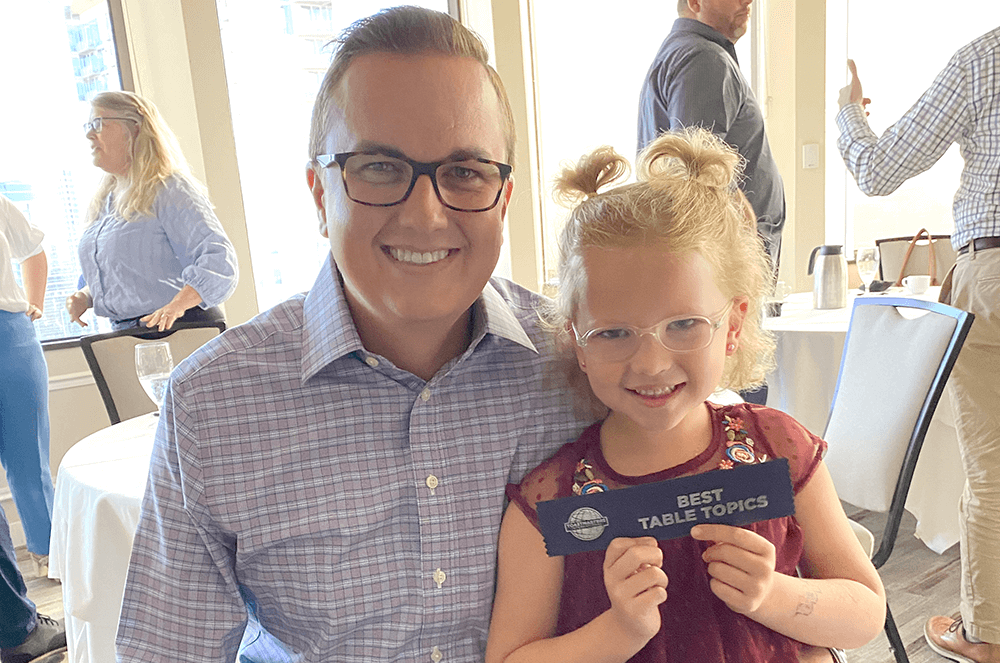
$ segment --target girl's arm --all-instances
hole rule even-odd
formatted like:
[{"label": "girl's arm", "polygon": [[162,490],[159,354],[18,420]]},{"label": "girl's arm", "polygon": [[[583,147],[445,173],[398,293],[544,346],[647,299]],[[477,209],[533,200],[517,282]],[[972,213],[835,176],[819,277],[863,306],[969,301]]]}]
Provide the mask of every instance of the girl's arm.
[{"label": "girl's arm", "polygon": [[712,591],[732,609],[776,631],[808,644],[848,649],[860,647],[876,637],[884,625],[886,601],[882,582],[851,528],[838,498],[828,471],[821,461],[813,475],[795,497],[796,518],[802,528],[804,549],[800,569],[805,578],[797,578],[774,572],[774,548],[769,542],[749,530],[721,525],[699,525],[691,531],[695,538],[717,542],[702,555],[709,565]]},{"label": "girl's arm", "polygon": [[[516,505],[511,505],[505,514],[500,534],[498,579],[486,655],[486,663],[541,661],[548,663],[588,661],[589,663],[626,661],[644,646],[660,627],[658,605],[666,599],[666,577],[661,569],[662,553],[653,539],[615,539],[609,547],[605,560],[605,579],[613,607],[576,631],[554,638],[562,586],[563,557],[547,557],[542,536]],[[599,577],[587,582],[602,582]]]}]

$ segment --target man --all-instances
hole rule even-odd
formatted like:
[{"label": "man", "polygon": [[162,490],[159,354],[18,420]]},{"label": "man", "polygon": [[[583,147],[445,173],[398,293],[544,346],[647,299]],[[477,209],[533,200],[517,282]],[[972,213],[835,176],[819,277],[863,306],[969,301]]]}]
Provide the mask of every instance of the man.
[{"label": "man", "polygon": [[479,39],[446,15],[411,7],[386,10],[350,28],[321,87],[314,112],[306,177],[332,254],[312,289],[229,331],[200,350],[174,372],[157,434],[143,514],[135,540],[117,642],[121,661],[234,661],[243,639],[241,660],[265,660],[258,651],[267,644],[271,661],[471,661],[483,658],[494,583],[495,547],[507,481],[518,477],[584,428],[556,374],[557,354],[537,322],[540,297],[491,275],[500,254],[504,214],[512,191],[513,120],[505,92]]},{"label": "man", "polygon": [[697,125],[707,128],[736,149],[745,160],[745,180],[740,184],[756,215],[759,234],[763,239],[777,274],[782,230],[785,220],[785,205],[782,180],[770,151],[761,110],[739,68],[734,44],[747,30],[752,0],[678,0],[678,18],[660,48],[645,78],[640,97],[638,127],[638,145],[640,150],[662,132]]},{"label": "man", "polygon": [[16,557],[5,512],[0,507],[0,663],[26,663],[47,653],[66,647],[66,634],[63,624],[45,615],[37,613],[35,605],[27,596],[27,589],[17,564]]},{"label": "man", "polygon": [[958,253],[957,263],[942,285],[941,300],[977,316],[949,380],[949,395],[956,412],[957,430],[967,481],[960,507],[962,575],[960,618],[933,617],[925,624],[925,636],[932,649],[949,659],[982,663],[1000,661],[1000,518],[1000,457],[997,453],[997,432],[1000,428],[1000,199],[1000,39],[999,27],[958,50],[930,87],[898,122],[877,138],[868,126],[865,109],[867,103],[853,62],[849,62],[853,81],[841,91],[837,122],[841,132],[837,146],[861,190],[868,195],[889,195],[907,179],[928,169],[957,141],[966,160],[953,208],[955,228],[950,240]]}]

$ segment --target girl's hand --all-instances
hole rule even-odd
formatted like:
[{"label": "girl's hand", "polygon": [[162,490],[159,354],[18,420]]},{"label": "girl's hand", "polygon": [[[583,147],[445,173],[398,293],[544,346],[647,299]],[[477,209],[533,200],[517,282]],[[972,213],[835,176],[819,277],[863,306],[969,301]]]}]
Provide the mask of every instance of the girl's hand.
[{"label": "girl's hand", "polygon": [[89,326],[80,318],[92,305],[92,300],[90,295],[81,289],[66,298],[66,306],[71,322],[75,322],[82,327]]},{"label": "girl's hand", "polygon": [[774,546],[771,542],[754,532],[739,527],[717,524],[704,524],[693,527],[690,535],[697,540],[716,542],[701,555],[708,566],[708,572],[711,577],[710,586],[713,593],[736,613],[749,615],[758,609],[767,598],[773,586],[776,559]]},{"label": "girl's hand", "polygon": [[612,606],[610,610],[621,630],[639,644],[639,650],[660,630],[661,620],[658,606],[666,600],[668,579],[662,568],[662,552],[653,537],[636,538],[615,538],[610,544],[606,552],[604,564],[604,581]]}]

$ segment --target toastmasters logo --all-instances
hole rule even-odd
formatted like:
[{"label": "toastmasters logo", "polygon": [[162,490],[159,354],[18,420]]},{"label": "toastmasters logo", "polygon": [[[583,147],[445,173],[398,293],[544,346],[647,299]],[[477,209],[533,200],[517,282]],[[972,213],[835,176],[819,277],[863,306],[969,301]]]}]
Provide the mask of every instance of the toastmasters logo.
[{"label": "toastmasters logo", "polygon": [[609,523],[608,519],[595,509],[591,507],[582,507],[571,512],[564,526],[566,532],[581,541],[593,541],[600,537],[604,532]]}]

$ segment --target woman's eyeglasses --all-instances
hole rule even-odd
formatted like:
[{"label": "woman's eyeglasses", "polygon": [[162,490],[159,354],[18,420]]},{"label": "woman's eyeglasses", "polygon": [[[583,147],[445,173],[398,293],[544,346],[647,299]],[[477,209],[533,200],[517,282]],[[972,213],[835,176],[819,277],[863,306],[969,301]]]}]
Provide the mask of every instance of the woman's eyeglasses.
[{"label": "woman's eyeglasses", "polygon": [[132,122],[138,124],[136,119],[125,117],[113,117],[110,116],[106,117],[96,117],[83,124],[83,126],[85,133],[89,133],[92,131],[97,134],[101,133],[103,126],[102,122],[105,120],[116,120]]}]

